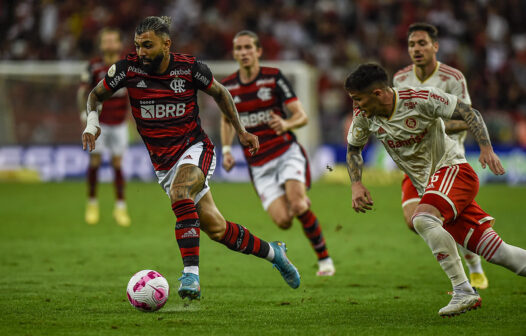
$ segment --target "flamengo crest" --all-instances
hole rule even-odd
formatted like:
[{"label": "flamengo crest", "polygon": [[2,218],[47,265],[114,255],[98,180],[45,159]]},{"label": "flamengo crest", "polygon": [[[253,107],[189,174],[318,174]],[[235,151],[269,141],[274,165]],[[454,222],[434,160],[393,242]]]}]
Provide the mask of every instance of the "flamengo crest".
[{"label": "flamengo crest", "polygon": [[185,87],[184,89],[185,80],[178,78],[177,78],[173,80],[172,81],[170,84],[171,89],[175,92],[173,93],[182,93],[186,91]]}]

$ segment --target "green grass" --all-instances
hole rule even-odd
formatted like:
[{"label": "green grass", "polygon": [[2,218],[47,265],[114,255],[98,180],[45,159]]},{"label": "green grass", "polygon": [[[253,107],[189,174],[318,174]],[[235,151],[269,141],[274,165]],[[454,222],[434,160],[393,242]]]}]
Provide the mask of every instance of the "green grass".
[{"label": "green grass", "polygon": [[[279,231],[263,211],[251,186],[244,184],[213,184],[212,189],[216,202],[226,218],[244,225],[265,240],[283,240],[288,244],[290,258],[298,267],[302,275],[302,284],[298,290],[291,290],[267,261],[233,252],[203,236],[201,243],[201,280],[203,299],[186,307],[177,295],[178,278],[182,267],[173,231],[175,222],[168,199],[157,184],[128,183],[127,193],[132,225],[129,229],[119,228],[111,218],[113,193],[111,184],[100,187],[102,219],[96,227],[84,224],[85,187],[83,183],[39,184],[0,184],[0,335],[184,335],[436,335],[526,335],[526,280],[507,270],[484,262],[484,267],[490,281],[490,288],[482,291],[483,303],[482,309],[449,319],[438,318],[437,311],[448,302],[449,282],[421,238],[406,229],[401,215],[399,186],[371,187],[376,209],[369,214],[355,214],[351,207],[349,186],[317,183],[309,194],[324,231],[337,271],[333,278],[315,277],[315,257],[297,222],[289,231]],[[526,189],[497,185],[481,187],[478,199],[483,208],[497,219],[495,227],[507,243],[526,247],[526,226],[523,215]],[[149,268],[160,271],[172,286],[171,298],[163,309],[154,313],[142,313],[132,308],[125,297],[126,286],[131,275],[139,270]]]}]

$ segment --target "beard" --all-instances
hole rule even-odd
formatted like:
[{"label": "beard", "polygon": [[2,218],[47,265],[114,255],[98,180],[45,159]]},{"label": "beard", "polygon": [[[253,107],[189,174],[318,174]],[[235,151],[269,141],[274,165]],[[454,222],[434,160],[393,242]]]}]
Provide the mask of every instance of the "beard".
[{"label": "beard", "polygon": [[[154,58],[155,59],[150,59],[142,57],[140,59],[140,63],[141,67],[146,73],[151,74],[155,74],[157,71],[165,56],[161,53]],[[143,60],[147,60],[150,64],[145,64]]]}]

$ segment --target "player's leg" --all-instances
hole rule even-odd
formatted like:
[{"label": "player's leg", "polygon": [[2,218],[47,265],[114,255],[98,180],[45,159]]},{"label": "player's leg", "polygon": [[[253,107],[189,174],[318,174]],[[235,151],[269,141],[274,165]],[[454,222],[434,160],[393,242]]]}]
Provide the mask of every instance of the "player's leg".
[{"label": "player's leg", "polygon": [[113,213],[113,217],[120,226],[126,227],[130,225],[131,221],[127,211],[125,199],[124,195],[125,181],[122,170],[122,157],[128,146],[128,130],[126,122],[119,125],[108,127],[109,129],[107,140],[107,146],[110,150],[112,155],[112,165],[114,172],[114,184],[116,195],[116,201]]},{"label": "player's leg", "polygon": [[310,208],[310,202],[307,201],[305,186],[303,182],[291,179],[285,182],[285,191],[288,203],[290,207],[293,216],[297,217],[300,222],[301,222],[304,233],[309,240],[313,249],[317,256],[318,262],[318,267],[317,276],[330,276],[334,275],[335,271],[334,263],[330,257],[318,218]]},{"label": "player's leg", "polygon": [[[292,226],[293,216],[283,191],[279,190],[281,195],[273,200],[268,207],[267,212],[270,216],[273,222],[280,228],[285,230],[290,228]],[[268,191],[267,194],[271,194]]]},{"label": "player's leg", "polygon": [[453,287],[453,297],[447,306],[440,309],[439,316],[453,316],[478,307],[481,300],[479,294],[474,292],[469,283],[461,263],[454,237],[443,227],[444,223],[452,223],[473,200],[478,191],[478,179],[472,168],[467,164],[462,164],[439,169],[434,175],[414,213],[413,224],[415,229],[427,243],[444,271],[448,275]]},{"label": "player's leg", "polygon": [[456,244],[460,255],[464,257],[465,262],[468,268],[470,275],[470,282],[472,286],[478,289],[485,289],[489,286],[489,282],[483,270],[481,263],[481,258],[477,254],[470,251],[459,244]]},{"label": "player's leg", "polygon": [[[100,152],[90,154],[89,164],[87,174],[88,198],[85,215],[85,222],[91,225],[98,223],[100,216],[97,196],[98,174],[99,168],[101,164],[101,156]],[[96,147],[100,144],[96,144]]]},{"label": "player's leg", "polygon": [[299,274],[296,268],[290,262],[286,256],[286,246],[281,242],[276,242],[268,243],[250,232],[246,227],[226,220],[224,218],[217,208],[209,190],[197,203],[197,207],[202,229],[211,239],[220,243],[232,250],[246,254],[251,254],[260,258],[266,259],[273,263],[278,269],[286,282],[293,288],[297,288],[300,283]]},{"label": "player's leg", "polygon": [[407,175],[405,175],[401,185],[402,197],[401,196],[403,214],[406,224],[411,231],[416,232],[413,226],[412,219],[416,208],[420,200],[418,192]]},{"label": "player's leg", "polygon": [[181,164],[177,168],[169,190],[169,194],[172,205],[172,209],[177,219],[175,230],[175,234],[183,262],[183,275],[180,279],[179,295],[183,298],[200,299],[199,271],[199,254],[200,232],[200,223],[194,200],[197,194],[202,190],[205,180],[204,174],[199,167],[191,164]]},{"label": "player's leg", "polygon": [[506,243],[498,235],[492,228],[488,228],[482,235],[476,248],[477,253],[484,257],[488,261],[506,268],[521,276],[526,276],[526,250]]}]

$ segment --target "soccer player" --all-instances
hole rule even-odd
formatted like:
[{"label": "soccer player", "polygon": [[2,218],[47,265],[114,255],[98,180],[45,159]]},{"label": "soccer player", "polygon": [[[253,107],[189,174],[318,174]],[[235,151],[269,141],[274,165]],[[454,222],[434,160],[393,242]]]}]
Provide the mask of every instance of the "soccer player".
[{"label": "soccer player", "polygon": [[354,116],[348,135],[347,165],[351,183],[353,209],[357,212],[365,212],[372,209],[373,202],[370,193],[361,181],[363,162],[361,151],[371,133],[379,139],[398,166],[408,175],[418,192],[420,199],[412,219],[414,228],[427,244],[452,283],[454,295],[448,305],[439,310],[440,316],[453,316],[478,307],[482,301],[479,294],[470,286],[459,257],[455,242],[482,256],[489,262],[503,266],[522,276],[526,276],[526,250],[506,244],[492,228],[494,219],[480,208],[474,199],[478,191],[479,185],[477,176],[454,141],[446,135],[442,119],[465,120],[480,148],[479,160],[483,168],[487,166],[497,176],[505,173],[500,161],[493,150],[486,126],[479,112],[454,96],[434,87],[414,88],[390,88],[385,70],[377,64],[362,64],[347,77],[345,87],[354,104]]},{"label": "soccer player", "polygon": [[234,126],[241,143],[248,147],[251,154],[255,154],[259,148],[258,137],[245,130],[239,120],[235,105],[230,94],[213,76],[207,65],[199,61],[193,56],[170,52],[171,42],[169,31],[170,18],[151,16],[141,21],[136,28],[134,40],[136,51],[113,65],[105,77],[89,94],[87,105],[87,126],[82,136],[83,148],[93,150],[96,138],[100,135],[97,106],[122,87],[127,88],[137,128],[149,152],[159,183],[168,195],[176,218],[175,234],[182,258],[184,267],[178,292],[181,298],[199,299],[201,294],[199,278],[199,252],[200,230],[205,231],[212,240],[222,243],[232,250],[266,259],[275,265],[289,286],[296,289],[300,283],[299,273],[287,258],[285,244],[281,242],[268,243],[254,235],[244,226],[225,220],[215,204],[207,182],[215,169],[214,146],[201,127],[198,114],[197,95],[199,89],[212,97]]},{"label": "soccer player", "polygon": [[[408,52],[413,64],[402,69],[393,76],[393,87],[405,87],[410,86],[415,87],[432,86],[454,95],[466,104],[471,105],[471,101],[467,88],[466,80],[460,71],[438,61],[436,57],[439,48],[438,37],[438,32],[435,26],[425,23],[413,23],[408,30]],[[488,280],[483,271],[480,257],[458,244],[459,251],[463,254],[470,273],[471,285],[479,289],[484,289],[488,287]],[[405,221],[409,228],[414,231],[411,218],[420,199],[416,190],[406,173],[402,182],[402,205]],[[464,142],[468,127],[463,120],[444,120],[446,133],[454,140],[459,151],[464,153]]]},{"label": "soccer player", "polygon": [[[316,254],[318,261],[317,276],[331,276],[336,272],[333,262],[329,255],[317,216],[310,209],[310,202],[306,194],[306,188],[310,186],[310,172],[306,153],[296,140],[292,130],[306,125],[308,121],[306,113],[288,81],[277,68],[262,67],[259,62],[262,52],[258,36],[253,31],[243,30],[236,34],[233,40],[233,55],[239,66],[239,70],[225,78],[222,82],[232,95],[242,123],[247,130],[257,135],[261,144],[259,152],[255,155],[250,155],[249,147],[244,146],[244,154],[248,164],[253,184],[261,200],[263,207],[268,213],[276,225],[282,229],[289,229],[295,216],[301,222],[303,230]],[[221,123],[221,135],[223,159],[222,165],[227,172],[236,164],[231,152],[231,145],[236,131],[224,114]],[[284,107],[290,112],[291,116],[287,119]]]},{"label": "soccer player", "polygon": [[[109,151],[111,155],[111,162],[114,172],[114,184],[116,192],[116,200],[113,215],[118,225],[126,227],[130,225],[131,221],[127,212],[124,194],[125,181],[121,168],[122,156],[128,146],[128,131],[126,117],[129,110],[129,106],[126,89],[122,88],[103,104],[100,125],[103,135],[97,139],[96,149],[90,153],[90,159],[87,173],[88,189],[88,201],[85,214],[86,223],[93,225],[99,222],[99,208],[96,193],[97,189],[98,171],[101,164],[101,156],[104,151]],[[111,65],[120,60],[123,47],[120,30],[112,28],[106,28],[99,31],[98,42],[98,47],[102,56],[91,60],[86,70],[82,75],[81,79],[82,83],[77,92],[77,99],[82,121],[86,121],[85,103],[89,92],[99,81],[103,79]]]}]

